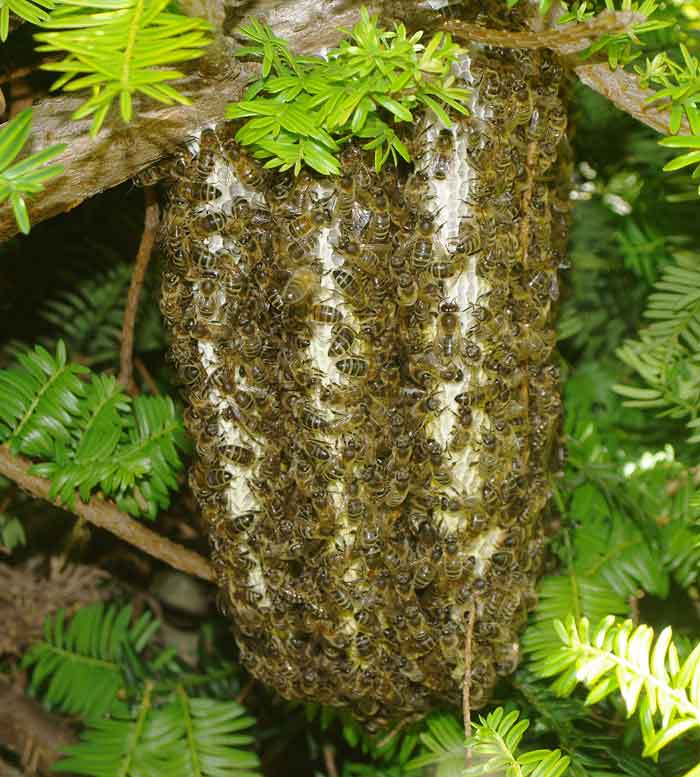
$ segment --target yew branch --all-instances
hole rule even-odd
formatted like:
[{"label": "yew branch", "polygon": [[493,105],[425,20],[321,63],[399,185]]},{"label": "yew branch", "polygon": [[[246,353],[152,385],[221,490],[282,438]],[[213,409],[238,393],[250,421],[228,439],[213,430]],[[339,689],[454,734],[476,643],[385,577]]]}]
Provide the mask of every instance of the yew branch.
[{"label": "yew branch", "polygon": [[63,509],[68,510],[89,522],[112,533],[116,536],[152,556],[181,571],[211,582],[215,581],[214,569],[210,562],[199,554],[171,541],[146,527],[118,509],[114,504],[96,497],[91,498],[88,502],[82,502],[76,494],[74,506],[70,508],[49,496],[51,484],[49,480],[30,474],[32,462],[22,457],[14,455],[3,444],[0,448],[0,474],[16,482],[18,486],[31,495],[48,501]]}]

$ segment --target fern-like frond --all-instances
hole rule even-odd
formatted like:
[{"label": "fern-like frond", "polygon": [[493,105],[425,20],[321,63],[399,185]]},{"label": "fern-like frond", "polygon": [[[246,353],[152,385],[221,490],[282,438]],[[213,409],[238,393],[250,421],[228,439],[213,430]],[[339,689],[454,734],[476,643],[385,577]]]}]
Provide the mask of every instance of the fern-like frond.
[{"label": "fern-like frond", "polygon": [[68,444],[71,438],[70,429],[79,410],[79,404],[85,393],[84,385],[78,376],[87,373],[87,369],[79,365],[68,363],[65,345],[60,341],[54,356],[40,346],[18,357],[19,367],[0,371],[0,441],[6,441],[14,453],[23,453],[30,456],[51,457],[55,442]]},{"label": "fern-like frond", "polygon": [[[638,709],[642,735],[645,743],[644,756],[654,756],[676,738],[700,725],[700,645],[696,646],[681,665],[670,627],[665,628],[654,641],[654,630],[646,625],[634,626],[630,620],[620,623],[612,616],[605,617],[592,633],[588,619],[569,616],[565,624],[558,620],[556,627],[561,643],[559,648],[551,654],[536,661],[532,668],[541,677],[559,676],[552,687],[560,695],[570,695],[580,681],[590,688],[586,703],[594,703],[619,690],[629,716]],[[700,772],[699,764],[683,777],[696,777]]]},{"label": "fern-like frond", "polygon": [[180,730],[179,765],[169,772],[175,777],[258,777],[259,758],[254,752],[241,748],[254,743],[254,736],[240,732],[253,726],[255,722],[242,706],[234,702],[188,696],[183,688],[179,687],[176,694],[176,700],[167,710],[171,717],[173,727]]},{"label": "fern-like frond", "polygon": [[[484,717],[480,716],[479,722],[473,725],[473,734],[465,740],[464,733],[454,716],[441,713],[427,719],[429,733],[421,735],[421,740],[429,752],[411,761],[408,766],[415,768],[436,765],[438,777],[527,777],[532,774],[541,777],[559,777],[565,773],[571,761],[558,750],[536,750],[522,753],[518,752],[520,743],[530,721],[521,718],[518,709],[506,714],[501,706]],[[471,757],[471,765],[465,768],[467,751]]]},{"label": "fern-like frond", "polygon": [[532,660],[537,661],[551,654],[561,644],[554,624],[559,620],[563,620],[571,613],[575,613],[578,618],[585,616],[592,620],[599,620],[609,614],[625,615],[629,612],[627,600],[619,594],[606,582],[577,576],[576,568],[571,568],[568,574],[544,577],[538,589],[539,600],[534,615],[534,621],[524,633],[522,643],[524,650],[530,654]]},{"label": "fern-like frond", "polygon": [[32,645],[23,660],[24,667],[33,667],[31,687],[35,692],[45,687],[44,695],[47,701],[67,713],[80,715],[87,720],[98,719],[111,709],[123,684],[122,668],[127,647],[136,653],[141,652],[160,625],[147,611],[133,624],[131,607],[105,606],[100,602],[80,609],[66,628],[64,611],[60,610],[54,618],[48,617],[44,629],[44,639]]},{"label": "fern-like frond", "polygon": [[574,565],[580,575],[606,583],[621,597],[628,597],[641,588],[648,593],[664,598],[669,594],[669,574],[659,562],[660,548],[654,546],[651,537],[645,535],[634,520],[619,510],[607,500],[601,491],[589,482],[575,490],[569,510],[571,518],[578,524],[574,535],[575,557]]},{"label": "fern-like frond", "polygon": [[[28,108],[22,111],[5,124],[0,133],[0,203],[9,198],[18,227],[26,235],[31,229],[25,199],[26,195],[36,194],[42,191],[44,182],[62,172],[64,167],[60,164],[44,165],[64,152],[66,144],[57,144],[30,155],[19,162],[12,164],[28,140],[31,131],[32,109]],[[33,6],[29,0],[9,0],[9,4],[4,2],[0,8],[0,40],[6,40],[9,15],[9,9],[20,7],[25,11],[25,17],[45,14],[38,6]],[[49,5],[41,0],[40,5]]]},{"label": "fern-like frond", "polygon": [[189,100],[168,83],[183,76],[181,72],[165,68],[176,63],[198,58],[210,41],[207,34],[211,26],[202,19],[166,12],[170,0],[111,0],[107,3],[78,0],[64,0],[41,26],[52,31],[39,33],[35,37],[42,44],[36,48],[39,52],[67,54],[63,60],[44,63],[41,68],[62,74],[54,84],[53,89],[62,87],[69,91],[91,89],[93,93],[73,115],[75,119],[93,116],[91,133],[96,136],[115,100],[119,100],[121,116],[127,123],[133,116],[133,95],[139,94],[165,104],[189,104]]},{"label": "fern-like frond", "polygon": [[425,719],[427,731],[420,734],[420,740],[425,752],[414,758],[407,765],[408,769],[423,769],[431,765],[435,770],[436,777],[461,777],[466,764],[466,753],[464,728],[453,714],[446,712],[434,712]]},{"label": "fern-like frond", "polygon": [[124,706],[107,719],[93,721],[91,727],[85,731],[79,744],[66,748],[67,757],[57,762],[52,768],[56,771],[63,771],[95,777],[152,777],[169,774],[168,756],[177,741],[178,733],[167,716],[152,708],[153,684],[147,681],[142,699],[135,710],[130,710]]},{"label": "fern-like frond", "polygon": [[506,714],[501,706],[484,717],[480,716],[478,723],[474,725],[474,734],[467,739],[466,746],[472,750],[475,756],[486,761],[467,768],[463,773],[464,777],[476,777],[480,775],[492,775],[504,773],[510,777],[527,777],[532,774],[538,777],[561,777],[568,769],[570,759],[559,751],[543,749],[517,753],[522,738],[529,725],[529,721],[521,718],[518,710],[513,710]]},{"label": "fern-like frond", "polygon": [[92,374],[88,384],[78,378],[90,372],[82,366],[68,363],[64,344],[59,342],[55,358],[39,345],[32,351],[19,356],[20,367],[0,370],[0,442],[7,441],[14,452],[20,452],[41,460],[32,467],[33,472],[52,480],[51,494],[70,506],[75,502],[76,490],[84,501],[96,490],[114,499],[120,508],[134,515],[147,515],[152,518],[169,503],[170,493],[178,488],[177,476],[183,466],[178,451],[187,447],[181,419],[171,399],[164,396],[147,396],[127,397],[113,377]]},{"label": "fern-like frond", "polygon": [[141,701],[133,710],[123,705],[107,719],[94,721],[83,734],[81,742],[66,749],[67,757],[52,767],[57,770],[98,777],[203,777],[259,777],[259,760],[256,754],[246,747],[254,741],[252,735],[241,732],[252,727],[255,723],[242,706],[234,702],[191,698],[180,688],[174,701],[162,706],[158,706],[154,682],[146,680]]},{"label": "fern-like frond", "polygon": [[636,371],[646,385],[642,387],[616,385],[615,390],[626,398],[628,406],[658,409],[672,418],[689,418],[694,422],[700,411],[700,263],[694,254],[678,253],[675,265],[667,266],[648,301],[645,317],[654,322],[639,332],[639,340],[627,340],[617,352],[622,361]]},{"label": "fern-like frond", "polygon": [[[104,362],[118,359],[125,302],[134,264],[127,262],[120,262],[107,271],[96,276],[85,277],[71,291],[65,292],[46,303],[39,315],[52,326],[52,331],[65,340],[71,352],[86,357],[89,363]],[[134,349],[139,352],[166,348],[166,339],[156,304],[145,304],[140,306],[136,324]],[[149,291],[153,286],[150,274],[145,282]]]}]

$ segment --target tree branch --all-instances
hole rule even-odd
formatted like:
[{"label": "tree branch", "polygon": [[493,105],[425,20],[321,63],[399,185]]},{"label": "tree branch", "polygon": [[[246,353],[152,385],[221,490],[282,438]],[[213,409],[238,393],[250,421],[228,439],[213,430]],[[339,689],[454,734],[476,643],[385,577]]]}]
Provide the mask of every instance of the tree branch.
[{"label": "tree branch", "polygon": [[12,455],[6,445],[1,445],[0,450],[0,473],[14,481],[24,490],[33,496],[46,500],[65,510],[69,510],[93,524],[109,531],[121,539],[177,569],[210,582],[215,582],[215,575],[213,567],[209,561],[197,553],[183,547],[147,528],[124,513],[110,502],[94,497],[86,503],[81,501],[76,494],[75,506],[71,508],[48,496],[51,484],[49,480],[28,474],[33,462],[18,456]]},{"label": "tree branch", "polygon": [[[655,94],[654,90],[641,88],[636,76],[619,68],[613,72],[606,63],[576,65],[574,70],[580,81],[612,102],[617,107],[663,135],[669,135],[669,112],[652,105],[645,105],[645,100]],[[686,119],[684,117],[678,135],[691,135],[692,133]]]},{"label": "tree branch", "polygon": [[[444,29],[452,31],[456,37],[473,42],[508,48],[523,48],[528,49],[549,48],[568,58],[578,78],[587,86],[608,99],[620,109],[662,134],[669,134],[669,114],[661,108],[646,104],[646,99],[654,95],[654,91],[640,87],[637,76],[620,68],[612,71],[607,63],[573,63],[570,56],[587,48],[597,36],[606,33],[624,31],[636,23],[643,21],[645,17],[636,12],[603,12],[587,22],[570,24],[560,27],[518,32],[486,28],[453,20],[445,24]],[[686,119],[683,120],[679,135],[692,134]]]},{"label": "tree branch", "polygon": [[568,24],[560,27],[543,30],[523,31],[518,32],[488,28],[455,20],[444,24],[443,28],[454,33],[455,37],[468,41],[506,48],[531,49],[547,48],[568,54],[586,49],[595,37],[608,33],[624,31],[636,23],[643,21],[646,17],[641,14],[633,12],[618,12],[606,11],[585,22]]},{"label": "tree branch", "polygon": [[135,324],[140,294],[156,237],[159,221],[159,207],[157,194],[154,187],[148,186],[144,189],[145,206],[143,231],[137,254],[128,294],[121,334],[120,365],[119,381],[127,390],[133,393],[133,348]]},{"label": "tree branch", "polygon": [[[175,86],[192,101],[192,105],[158,106],[148,101],[130,124],[125,125],[115,113],[111,114],[97,138],[89,137],[90,118],[74,121],[69,118],[85,98],[63,95],[46,100],[34,106],[33,128],[26,152],[31,153],[58,142],[68,143],[67,151],[57,160],[66,168],[63,174],[48,181],[44,190],[29,205],[29,215],[33,225],[75,207],[88,198],[129,179],[157,160],[173,152],[187,136],[208,123],[222,120],[228,103],[239,100],[247,83],[260,73],[257,63],[241,63],[231,56],[236,46],[233,40],[221,36],[187,77]],[[279,35],[288,39],[293,50],[306,53],[334,46],[341,37],[336,25],[352,26],[359,17],[359,0],[287,0],[259,14]],[[0,241],[6,240],[18,232],[11,206],[4,202],[0,207]]]},{"label": "tree branch", "polygon": [[[144,168],[175,150],[187,136],[207,123],[222,120],[227,104],[240,99],[245,85],[260,72],[255,63],[239,63],[230,56],[235,46],[230,38],[221,37],[198,64],[199,69],[177,84],[178,88],[193,101],[191,106],[149,107],[126,126],[115,116],[109,119],[97,139],[89,138],[90,118],[73,122],[69,117],[82,102],[82,98],[71,96],[54,97],[35,106],[33,130],[28,149],[30,153],[57,142],[66,142],[69,147],[59,160],[65,167],[65,174],[49,181],[28,209],[33,225],[71,209],[86,199],[131,178]],[[266,2],[259,16],[273,28],[276,34],[290,41],[292,49],[301,53],[318,53],[336,45],[340,37],[337,26],[352,27],[359,15],[359,0],[285,0],[270,8]],[[663,134],[668,134],[667,113],[655,107],[646,107],[643,100],[655,92],[640,88],[635,76],[620,70],[610,71],[607,64],[572,64],[579,78],[588,86],[612,101],[616,106]],[[6,203],[0,206],[0,242],[16,234],[17,229],[11,207]],[[567,31],[561,53],[570,55],[570,46],[577,50],[584,41],[576,33]],[[629,14],[622,14],[620,22],[629,23]],[[685,121],[680,133],[691,133]],[[550,35],[545,30],[524,35]],[[590,25],[585,34],[592,34]]]},{"label": "tree branch", "polygon": [[62,719],[48,712],[36,701],[26,696],[4,678],[0,676],[0,744],[20,755],[23,765],[32,773],[37,768],[43,772],[49,772],[51,767],[60,756],[63,748],[76,742],[76,737]]}]

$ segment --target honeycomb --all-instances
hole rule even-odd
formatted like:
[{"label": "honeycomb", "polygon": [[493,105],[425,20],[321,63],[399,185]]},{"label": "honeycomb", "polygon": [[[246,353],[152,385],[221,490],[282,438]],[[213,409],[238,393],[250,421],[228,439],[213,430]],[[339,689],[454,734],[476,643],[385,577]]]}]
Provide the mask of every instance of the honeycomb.
[{"label": "honeycomb", "polygon": [[[457,80],[472,90],[471,114],[447,130],[427,116],[402,131],[415,163],[374,172],[372,157],[353,141],[343,147],[338,178],[266,171],[234,142],[235,124],[205,128],[172,162],[161,238],[165,257],[161,309],[172,336],[172,357],[187,396],[186,424],[196,443],[197,461],[189,477],[211,539],[223,606],[230,615],[242,661],[255,676],[287,698],[349,707],[371,730],[439,704],[460,702],[465,670],[465,641],[471,632],[470,703],[475,709],[486,703],[498,677],[510,674],[519,662],[518,632],[533,604],[543,549],[541,517],[550,494],[549,473],[558,466],[560,402],[552,315],[559,295],[558,269],[563,264],[569,211],[568,183],[570,162],[561,65],[554,54],[473,46],[456,71]],[[467,9],[460,12],[467,21],[481,20]]]}]

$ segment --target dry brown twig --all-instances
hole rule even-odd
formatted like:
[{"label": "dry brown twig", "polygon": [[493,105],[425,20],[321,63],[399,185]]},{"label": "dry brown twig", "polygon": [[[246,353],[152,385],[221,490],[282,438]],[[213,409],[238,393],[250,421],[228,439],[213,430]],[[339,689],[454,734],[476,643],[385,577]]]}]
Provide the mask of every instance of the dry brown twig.
[{"label": "dry brown twig", "polygon": [[141,377],[143,381],[153,395],[160,395],[160,391],[153,377],[141,358],[135,356],[134,361],[134,367]]},{"label": "dry brown twig", "polygon": [[[464,657],[465,661],[462,699],[463,707],[464,728],[465,738],[471,737],[471,714],[470,697],[471,675],[472,651],[473,632],[475,615],[475,611],[472,605],[468,611],[469,617],[465,638]],[[471,748],[467,748],[466,753],[466,764],[468,768],[472,765],[472,752]]]},{"label": "dry brown twig", "polygon": [[136,393],[136,387],[133,380],[133,348],[135,325],[140,294],[152,253],[157,233],[159,221],[159,207],[157,194],[154,186],[147,186],[144,190],[145,207],[143,232],[137,254],[127,298],[122,328],[121,338],[119,382],[131,393]]},{"label": "dry brown twig", "polygon": [[323,747],[323,754],[327,777],[339,777],[339,775],[335,759],[335,751],[332,745],[326,743]]},{"label": "dry brown twig", "polygon": [[28,474],[33,462],[15,455],[3,444],[0,448],[0,473],[14,481],[21,488],[33,496],[46,500],[65,510],[69,510],[90,523],[105,529],[118,537],[148,554],[181,571],[211,582],[215,581],[214,568],[208,560],[197,553],[186,548],[147,528],[118,509],[113,503],[94,497],[87,502],[82,502],[77,495],[74,506],[70,508],[49,496],[51,484],[49,480]]}]

